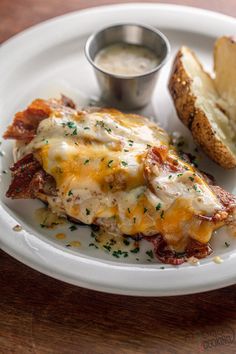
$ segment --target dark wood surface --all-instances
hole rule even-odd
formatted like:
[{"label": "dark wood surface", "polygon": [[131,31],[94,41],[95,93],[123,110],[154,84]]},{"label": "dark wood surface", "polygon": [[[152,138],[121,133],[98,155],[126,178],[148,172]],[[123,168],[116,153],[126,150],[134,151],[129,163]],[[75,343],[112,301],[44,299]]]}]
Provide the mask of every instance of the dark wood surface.
[{"label": "dark wood surface", "polygon": [[[236,285],[219,290],[195,295],[161,298],[142,298],[104,294],[80,288],[60,282],[37,272],[23,265],[4,253],[0,251],[0,354],[17,353],[21,354],[35,353],[39,354],[50,353],[114,354],[119,353],[165,354],[186,353],[236,353]],[[49,18],[71,11],[98,5],[116,3],[116,1],[70,0],[0,0],[0,42],[28,27]],[[206,8],[236,16],[236,0],[186,1],[162,1],[162,2],[182,4]]]}]

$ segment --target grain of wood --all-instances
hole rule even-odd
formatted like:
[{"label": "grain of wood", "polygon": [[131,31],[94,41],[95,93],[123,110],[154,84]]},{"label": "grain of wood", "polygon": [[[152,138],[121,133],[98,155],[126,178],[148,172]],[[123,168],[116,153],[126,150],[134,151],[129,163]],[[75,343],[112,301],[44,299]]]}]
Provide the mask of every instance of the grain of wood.
[{"label": "grain of wood", "polygon": [[[236,286],[206,293],[186,296],[159,298],[143,298],[105,294],[76,287],[56,280],[41,274],[20,263],[4,253],[0,251],[0,354],[7,354],[52,354],[76,353],[89,354],[185,354],[197,353],[232,354],[236,353]],[[116,3],[118,1],[68,0],[13,0],[0,0],[0,43],[23,29],[47,19],[67,12],[98,5]],[[187,1],[161,1],[165,2],[202,7],[236,16],[236,5],[235,0]]]}]

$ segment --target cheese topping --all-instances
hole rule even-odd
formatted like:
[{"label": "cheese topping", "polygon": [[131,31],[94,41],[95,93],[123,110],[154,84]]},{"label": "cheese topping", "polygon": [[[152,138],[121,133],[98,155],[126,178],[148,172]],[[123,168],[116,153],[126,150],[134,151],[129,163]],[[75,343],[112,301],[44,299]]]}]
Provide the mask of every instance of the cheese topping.
[{"label": "cheese topping", "polygon": [[[42,121],[38,128],[37,135],[28,145],[20,147],[18,153],[22,156],[32,151],[42,165],[44,170],[55,178],[58,191],[58,198],[47,198],[53,210],[66,214],[87,224],[96,223],[119,234],[133,235],[140,232],[146,235],[152,235],[161,232],[171,246],[176,249],[183,249],[189,236],[201,242],[207,242],[217,224],[197,218],[196,215],[207,215],[212,216],[218,210],[222,209],[221,204],[198,172],[191,166],[179,158],[174,149],[169,143],[168,134],[156,125],[145,118],[129,114],[124,114],[112,109],[102,109],[95,112],[81,112],[68,115],[61,113],[56,116],[52,114],[49,118]],[[171,171],[164,165],[146,161],[148,154],[154,145],[157,149],[165,147],[168,157],[177,163],[178,169]]]}]

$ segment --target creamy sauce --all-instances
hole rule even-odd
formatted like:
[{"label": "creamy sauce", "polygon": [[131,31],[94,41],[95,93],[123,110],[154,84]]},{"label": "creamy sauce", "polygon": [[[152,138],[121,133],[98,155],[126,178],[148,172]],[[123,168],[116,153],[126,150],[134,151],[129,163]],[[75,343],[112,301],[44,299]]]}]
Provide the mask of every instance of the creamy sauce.
[{"label": "creamy sauce", "polygon": [[[167,133],[147,119],[133,114],[124,114],[113,109],[104,109],[93,112],[78,112],[54,114],[41,122],[38,128],[36,137],[27,145],[19,148],[18,152],[20,156],[33,152],[42,165],[45,171],[54,177],[57,185],[58,197],[48,197],[48,202],[51,209],[61,215],[68,215],[87,224],[96,223],[115,235],[133,235],[141,232],[147,235],[152,235],[158,232],[162,233],[173,248],[180,251],[185,247],[189,236],[201,242],[208,242],[214,229],[218,225],[207,221],[202,222],[194,216],[199,214],[212,215],[222,208],[217,198],[194,168],[177,157],[174,149],[169,143],[169,137]],[[182,169],[182,173],[175,171],[171,172],[162,166],[158,167],[147,161],[147,154],[153,145],[157,149],[166,149],[169,158],[175,160]],[[64,220],[53,219],[57,214],[49,215],[44,211],[40,211],[40,216],[43,227],[59,223]],[[143,173],[148,165],[148,176]]]},{"label": "creamy sauce", "polygon": [[153,51],[145,47],[137,45],[122,43],[117,43],[108,46],[98,52],[96,56],[94,61],[97,66],[103,70],[109,73],[120,75],[128,76],[141,75],[146,73],[152,70],[159,64],[160,60]]}]

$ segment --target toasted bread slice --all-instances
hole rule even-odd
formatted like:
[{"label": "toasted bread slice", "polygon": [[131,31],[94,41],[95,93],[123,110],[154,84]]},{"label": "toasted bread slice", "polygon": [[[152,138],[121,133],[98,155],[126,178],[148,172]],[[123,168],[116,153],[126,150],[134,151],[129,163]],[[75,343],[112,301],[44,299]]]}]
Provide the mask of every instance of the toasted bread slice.
[{"label": "toasted bread slice", "polygon": [[221,99],[220,94],[216,87],[215,82],[208,73],[206,73],[194,53],[188,47],[183,47],[177,52],[169,82],[169,89],[175,105],[178,116],[182,121],[191,131],[195,142],[200,145],[210,158],[225,168],[231,168],[236,167],[236,153],[235,138],[236,132],[232,127],[228,112],[224,108],[227,104]]}]

